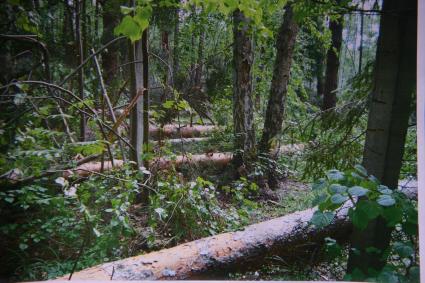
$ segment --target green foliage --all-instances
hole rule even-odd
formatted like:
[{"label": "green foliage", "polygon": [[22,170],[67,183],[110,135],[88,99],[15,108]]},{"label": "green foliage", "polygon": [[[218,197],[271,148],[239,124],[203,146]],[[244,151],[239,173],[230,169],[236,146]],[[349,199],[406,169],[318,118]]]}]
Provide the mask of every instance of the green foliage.
[{"label": "green foliage", "polygon": [[[248,214],[247,207],[252,207],[253,203],[245,198],[245,189],[246,181],[238,184],[234,190],[226,189],[225,190],[234,192],[235,199],[240,203],[235,207],[230,207],[226,209],[220,206],[218,199],[220,194],[211,182],[205,180],[199,177],[194,181],[181,184],[175,176],[171,176],[165,180],[158,181],[157,186],[157,192],[150,195],[149,200],[150,205],[149,207],[150,213],[149,224],[153,231],[160,231],[168,233],[172,235],[173,240],[177,242],[182,239],[196,239],[202,237],[236,229],[246,224]],[[150,244],[154,244],[155,238],[152,234],[148,240]],[[247,191],[257,190],[251,184]]]},{"label": "green foliage", "polygon": [[[312,186],[316,193],[316,203],[318,207],[311,220],[311,224],[320,229],[332,223],[335,213],[348,202],[353,203],[348,211],[348,215],[354,226],[360,230],[364,230],[372,220],[381,217],[386,221],[386,225],[395,229],[399,235],[399,239],[392,242],[391,249],[392,255],[386,267],[381,271],[377,272],[375,280],[391,280],[386,282],[397,282],[410,279],[409,269],[417,269],[416,252],[416,239],[418,231],[417,209],[414,202],[407,198],[403,193],[380,184],[376,178],[368,175],[365,169],[360,165],[356,165],[354,169],[343,172],[334,169],[328,172],[325,178],[320,179]],[[360,270],[356,270],[351,274],[346,276],[346,280],[365,280],[364,276]],[[374,247],[368,247],[369,256],[381,256],[382,252]],[[334,245],[334,241],[327,241],[327,247]]]},{"label": "green foliage", "polygon": [[151,1],[147,0],[141,0],[137,1],[138,5],[135,7],[129,7],[121,6],[121,12],[125,15],[120,24],[113,30],[116,35],[123,35],[129,38],[133,43],[141,38],[143,32],[149,25],[150,18],[152,14],[152,10]]},{"label": "green foliage", "polygon": [[[128,210],[135,196],[139,189],[131,174],[131,170],[126,168],[121,171],[116,172],[108,179],[93,177],[79,185],[59,177],[55,180],[56,185],[46,187],[38,185],[25,186],[21,188],[0,192],[0,211],[4,216],[0,231],[2,239],[2,247],[13,259],[16,270],[15,278],[35,280],[43,278],[48,279],[70,272],[79,249],[83,245],[83,252],[77,266],[78,269],[125,256],[129,254],[127,243],[133,232],[129,219]],[[30,257],[31,254],[37,254],[37,257]],[[28,214],[32,217],[23,217]]]},{"label": "green foliage", "polygon": [[[314,178],[316,179],[323,175],[325,171],[335,168],[349,169],[361,161],[363,150],[367,117],[367,96],[370,92],[372,84],[372,74],[373,64],[368,64],[364,69],[362,73],[354,77],[350,82],[347,88],[343,89],[341,97],[339,99],[341,105],[337,105],[336,109],[323,113],[317,113],[311,118],[303,121],[307,124],[297,128],[297,135],[305,142],[309,144],[302,156],[301,163],[305,167],[304,170],[303,178],[307,179]],[[298,129],[302,129],[300,133]]]}]

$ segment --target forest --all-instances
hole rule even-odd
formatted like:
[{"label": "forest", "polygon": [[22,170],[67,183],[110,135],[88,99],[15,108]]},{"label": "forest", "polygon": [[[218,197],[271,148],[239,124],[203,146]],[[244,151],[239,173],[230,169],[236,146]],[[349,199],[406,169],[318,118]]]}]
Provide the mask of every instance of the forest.
[{"label": "forest", "polygon": [[55,279],[72,280],[168,280],[173,279],[419,282],[419,264],[416,106],[417,2],[412,0],[9,0],[0,1],[0,219],[0,281],[11,282]]}]

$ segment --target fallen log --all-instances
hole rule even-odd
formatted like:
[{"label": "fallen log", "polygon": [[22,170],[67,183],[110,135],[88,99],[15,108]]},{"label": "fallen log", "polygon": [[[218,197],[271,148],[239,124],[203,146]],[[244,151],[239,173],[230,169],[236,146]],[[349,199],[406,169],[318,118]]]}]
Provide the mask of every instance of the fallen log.
[{"label": "fallen log", "polygon": [[206,125],[180,126],[180,128],[178,124],[168,124],[163,126],[165,127],[150,126],[149,131],[150,136],[155,139],[162,138],[190,138],[204,136],[218,129],[216,126],[210,125]]},{"label": "fallen log", "polygon": [[[151,161],[151,168],[159,170],[170,169],[173,165],[177,168],[187,165],[192,165],[200,167],[213,167],[217,169],[221,169],[228,165],[233,158],[233,154],[229,152],[225,152],[223,153],[212,153],[180,155],[173,158],[156,158]],[[80,176],[87,176],[91,174],[91,172],[100,172],[102,163],[100,162],[91,162],[79,166],[74,169],[65,171],[62,177],[67,178],[74,173]],[[304,150],[304,144],[294,144],[292,145],[284,145],[275,150],[273,154],[291,154]],[[107,171],[112,169],[113,167],[110,161],[105,161],[104,164],[103,170]],[[114,167],[120,168],[124,164],[122,160],[114,160]]]},{"label": "fallen log", "polygon": [[[163,143],[168,143],[174,146],[177,146],[181,144],[186,145],[190,144],[194,144],[204,142],[209,140],[209,138],[207,137],[198,137],[194,138],[179,138],[169,139],[161,141]],[[153,144],[157,144],[160,142],[158,141],[152,141]]]},{"label": "fallen log", "polygon": [[[80,165],[74,169],[65,170],[63,173],[63,178],[68,178],[72,175],[77,175],[83,177],[89,176],[90,175],[94,172],[101,172],[102,170],[102,162],[91,162]],[[124,163],[123,160],[114,159],[114,164],[111,163],[111,161],[104,161],[103,164],[103,170],[105,171],[109,171],[113,169],[114,168],[118,168],[122,167]]]},{"label": "fallen log", "polygon": [[[320,229],[313,227],[309,222],[317,208],[312,208],[248,226],[244,230],[220,234],[186,243],[170,248],[99,265],[82,270],[73,274],[72,280],[160,280],[209,278],[206,275],[219,271],[221,273],[231,270],[245,270],[251,267],[257,267],[264,264],[264,259],[271,255],[277,255],[289,259],[302,253],[306,256],[310,256],[311,247],[315,248],[322,245],[326,237],[330,237],[339,241],[347,242],[352,230],[352,225],[348,218],[348,211],[352,204],[348,201],[342,208],[338,210],[332,223],[324,228]],[[417,187],[415,191],[411,189],[408,193],[417,199]],[[56,279],[61,280],[68,279],[69,275]],[[405,193],[404,187],[399,190]]]},{"label": "fallen log", "polygon": [[189,155],[178,155],[175,159],[165,158],[159,158],[155,159],[152,163],[152,167],[161,170],[167,169],[173,167],[180,168],[185,165],[192,165],[196,166],[203,167],[211,166],[217,169],[224,168],[232,160],[233,154],[224,152],[226,153],[212,153]]},{"label": "fallen log", "polygon": [[[351,225],[347,219],[347,208],[343,208],[338,214],[332,224],[323,229],[316,229],[308,224],[315,210],[310,209],[294,213],[267,221],[251,225],[240,231],[220,234],[183,244],[167,249],[99,265],[74,273],[72,277],[73,280],[150,280],[173,279],[185,279],[194,278],[210,272],[227,270],[250,266],[261,265],[265,257],[271,255],[291,256],[299,249],[307,250],[307,245],[314,244],[321,244],[325,237],[342,238],[347,238],[351,230]],[[69,278],[66,276],[58,279]]]}]

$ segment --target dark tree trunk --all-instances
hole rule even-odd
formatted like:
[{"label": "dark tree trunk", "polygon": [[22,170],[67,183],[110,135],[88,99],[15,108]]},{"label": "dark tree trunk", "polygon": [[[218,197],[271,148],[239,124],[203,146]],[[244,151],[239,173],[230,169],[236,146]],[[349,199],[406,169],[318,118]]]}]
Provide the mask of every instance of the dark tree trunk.
[{"label": "dark tree trunk", "polygon": [[180,9],[176,7],[175,14],[175,19],[174,36],[173,55],[173,80],[176,85],[177,81],[177,78],[179,70],[179,48],[180,32],[179,27],[180,23],[179,12],[180,14]]},{"label": "dark tree trunk", "polygon": [[323,101],[322,110],[327,110],[336,106],[336,89],[338,88],[338,84],[339,60],[340,50],[341,50],[343,26],[342,19],[338,19],[340,20],[330,21],[329,28],[331,32],[332,36],[332,41],[330,49],[327,52],[327,60],[325,80]]},{"label": "dark tree trunk", "polygon": [[[82,64],[84,60],[83,42],[81,26],[81,16],[83,9],[80,0],[76,0],[75,3],[75,26],[77,50],[78,65]],[[84,69],[85,68],[81,67],[78,72],[78,84],[79,96],[81,100],[84,100]],[[85,141],[86,139],[87,123],[85,114],[81,112],[80,117],[80,140]]]},{"label": "dark tree trunk", "polygon": [[[322,47],[321,42],[317,42],[318,46],[317,50],[315,52],[315,65],[316,79],[317,83],[316,84],[317,98],[320,102],[324,94],[324,89],[325,81],[324,72],[325,68],[324,67],[326,63],[326,52],[325,48]],[[323,18],[318,18],[317,21],[318,31],[322,33],[324,28]]]},{"label": "dark tree trunk", "polygon": [[249,21],[241,11],[237,10],[233,13],[234,29],[234,47],[233,51],[234,69],[233,96],[233,111],[234,133],[234,146],[237,153],[234,157],[234,165],[238,167],[249,161],[250,158],[254,156],[255,152],[255,137],[253,115],[252,79],[253,49],[253,44]]},{"label": "dark tree trunk", "polygon": [[64,58],[67,65],[71,66],[75,66],[75,58],[77,55],[76,49],[74,44],[70,44],[70,42],[75,42],[74,19],[74,13],[72,5],[69,4],[68,1],[64,1],[64,9],[62,34],[62,45],[64,46],[65,52],[64,51],[65,58]]},{"label": "dark tree trunk", "polygon": [[205,36],[205,31],[203,26],[201,24],[200,29],[198,48],[198,54],[197,61],[194,78],[194,87],[200,89],[201,87],[203,64]]},{"label": "dark tree trunk", "polygon": [[283,22],[279,30],[276,43],[276,48],[277,52],[275,62],[274,69],[266,115],[262,137],[259,146],[260,151],[268,154],[272,146],[272,142],[277,139],[282,129],[282,125],[284,117],[286,97],[287,97],[287,88],[289,80],[293,54],[297,34],[299,28],[294,18],[294,14],[291,7],[288,5],[285,9],[285,13]]},{"label": "dark tree trunk", "polygon": [[[105,44],[114,39],[114,35],[113,31],[115,27],[119,24],[121,16],[120,9],[120,1],[114,0],[108,0],[103,3],[103,10],[102,19],[103,25],[102,44]],[[113,80],[117,77],[119,61],[119,44],[111,44],[102,54],[102,65],[105,83],[110,86]]]},{"label": "dark tree trunk", "polygon": [[[384,0],[383,7],[384,12],[381,17],[380,32],[377,49],[375,72],[375,84],[371,99],[363,163],[368,172],[376,177],[385,185],[393,189],[397,188],[409,118],[411,111],[411,106],[414,95],[416,76],[416,17],[417,9],[415,0],[398,1],[394,0]],[[367,274],[369,267],[379,271],[387,260],[380,255],[372,256],[364,250],[368,247],[375,247],[383,251],[389,246],[391,231],[383,219],[378,219],[370,224],[364,231],[355,230],[352,240],[352,247],[360,251],[360,254],[349,253],[348,272],[352,272],[356,267]]]},{"label": "dark tree trunk", "polygon": [[[363,43],[364,25],[364,16],[363,11],[360,15],[360,37],[359,54],[359,60],[358,73],[361,73],[362,68],[363,52]],[[362,11],[364,8],[364,1],[362,1]]]}]

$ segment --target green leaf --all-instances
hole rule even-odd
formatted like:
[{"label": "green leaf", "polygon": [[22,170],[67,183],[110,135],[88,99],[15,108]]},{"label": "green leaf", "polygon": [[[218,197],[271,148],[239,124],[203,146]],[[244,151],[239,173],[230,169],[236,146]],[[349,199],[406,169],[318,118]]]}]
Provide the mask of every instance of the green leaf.
[{"label": "green leaf", "polygon": [[337,193],[337,194],[332,195],[331,198],[331,202],[334,204],[339,204],[343,203],[349,199],[348,196],[344,196],[342,195]]},{"label": "green leaf", "polygon": [[366,195],[369,191],[369,190],[359,186],[354,186],[350,188],[349,187],[348,192],[350,195],[360,197]]},{"label": "green leaf", "polygon": [[172,100],[168,100],[166,101],[161,105],[165,108],[168,109],[169,109],[173,107],[174,105],[174,101]]},{"label": "green leaf", "polygon": [[96,237],[102,236],[101,235],[101,233],[95,228],[93,228],[93,231]]},{"label": "green leaf", "polygon": [[25,93],[16,93],[14,98],[13,101],[15,105],[20,105],[24,103],[25,103],[25,101],[27,94]]},{"label": "green leaf", "polygon": [[127,15],[134,11],[134,8],[132,7],[120,6],[121,13],[124,15]]},{"label": "green leaf", "polygon": [[137,23],[142,33],[149,25],[149,20],[151,16],[152,9],[148,6],[144,6],[146,7],[137,7],[135,15],[133,18]]},{"label": "green leaf", "polygon": [[378,255],[381,254],[381,250],[375,247],[367,247],[366,250],[366,252],[370,254],[374,254]]},{"label": "green leaf", "polygon": [[23,250],[27,249],[28,247],[28,245],[24,243],[20,243],[19,246],[20,249]]},{"label": "green leaf", "polygon": [[116,35],[123,35],[127,37],[132,41],[130,42],[134,42],[140,39],[143,31],[135,20],[130,15],[126,15],[123,19],[120,24],[116,27],[115,26],[114,33]]},{"label": "green leaf", "polygon": [[386,186],[384,185],[379,185],[377,189],[378,189],[378,191],[382,194],[389,195],[393,193],[393,191]]},{"label": "green leaf", "polygon": [[327,195],[325,194],[319,194],[321,195],[317,195],[314,199],[312,203],[313,207],[314,206],[318,205],[322,203],[327,199]]},{"label": "green leaf", "polygon": [[367,200],[364,200],[357,202],[356,207],[357,210],[362,210],[367,215],[369,220],[372,220],[379,216],[382,212],[382,208],[375,202],[374,202]]},{"label": "green leaf", "polygon": [[330,170],[327,172],[327,176],[329,180],[334,181],[340,181],[344,179],[344,174],[338,170],[334,169],[332,170]]},{"label": "green leaf", "polygon": [[326,185],[326,180],[323,178],[321,178],[315,182],[312,186],[312,190],[319,190],[323,189]]},{"label": "green leaf", "polygon": [[412,236],[416,236],[418,232],[418,225],[410,222],[405,222],[403,223],[402,224],[402,228],[405,233]]},{"label": "green leaf", "polygon": [[400,207],[396,206],[391,206],[389,207],[384,207],[383,212],[382,210],[382,215],[387,222],[387,225],[391,227],[395,226],[396,224],[401,223],[403,215],[403,211]]},{"label": "green leaf", "polygon": [[377,278],[377,282],[394,283],[399,283],[400,281],[398,277],[394,272],[390,271],[382,271]]},{"label": "green leaf", "polygon": [[393,246],[395,252],[401,256],[401,257],[408,258],[414,253],[414,249],[409,245],[405,243],[399,242],[395,242]]},{"label": "green leaf", "polygon": [[345,186],[343,186],[339,184],[331,184],[329,188],[329,191],[333,194],[341,194],[346,192],[347,191],[347,187]]},{"label": "green leaf", "polygon": [[162,208],[157,208],[154,210],[158,215],[158,216],[160,219],[161,220],[167,217],[167,212]]},{"label": "green leaf", "polygon": [[361,209],[357,209],[357,208],[354,210],[350,208],[349,212],[349,216],[354,226],[360,230],[364,230],[367,226],[369,222],[369,217],[365,211]]},{"label": "green leaf", "polygon": [[367,171],[362,165],[358,164],[354,166],[355,170],[364,177],[367,177],[368,173],[367,175]]},{"label": "green leaf", "polygon": [[322,228],[330,224],[332,221],[335,215],[333,212],[327,212],[315,211],[311,220],[309,221],[318,228]]},{"label": "green leaf", "polygon": [[377,203],[380,204],[382,206],[391,206],[395,204],[395,201],[393,197],[389,195],[383,195],[385,194],[378,196]]},{"label": "green leaf", "polygon": [[339,256],[341,255],[342,249],[340,245],[335,241],[337,240],[327,237],[325,240],[326,254],[329,259],[334,259]]},{"label": "green leaf", "polygon": [[4,200],[9,203],[13,203],[14,199],[13,197],[6,197]]},{"label": "green leaf", "polygon": [[410,268],[409,273],[409,282],[420,282],[420,270],[418,266],[414,266]]}]

